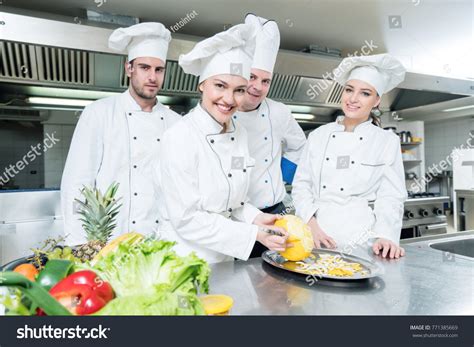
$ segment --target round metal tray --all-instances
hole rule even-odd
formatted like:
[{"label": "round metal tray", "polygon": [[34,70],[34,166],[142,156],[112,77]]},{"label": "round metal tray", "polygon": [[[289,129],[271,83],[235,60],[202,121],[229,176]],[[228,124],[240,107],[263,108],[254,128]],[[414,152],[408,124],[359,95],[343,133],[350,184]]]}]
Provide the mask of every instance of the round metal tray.
[{"label": "round metal tray", "polygon": [[22,264],[30,263],[33,256],[32,254],[31,256],[27,257],[23,257],[12,261],[2,266],[0,266],[0,271],[12,271],[18,266]]},{"label": "round metal tray", "polygon": [[262,254],[262,259],[267,263],[277,268],[299,274],[313,276],[316,278],[346,281],[362,280],[380,276],[382,273],[382,268],[374,262],[368,260],[360,257],[340,252],[341,251],[326,249],[315,249],[311,252],[317,257],[321,254],[328,254],[334,256],[340,256],[344,261],[351,262],[355,262],[361,264],[363,268],[368,274],[355,273],[352,277],[341,277],[325,274],[311,274],[311,272],[300,269],[297,263],[293,261],[288,261],[277,252],[268,250]]}]

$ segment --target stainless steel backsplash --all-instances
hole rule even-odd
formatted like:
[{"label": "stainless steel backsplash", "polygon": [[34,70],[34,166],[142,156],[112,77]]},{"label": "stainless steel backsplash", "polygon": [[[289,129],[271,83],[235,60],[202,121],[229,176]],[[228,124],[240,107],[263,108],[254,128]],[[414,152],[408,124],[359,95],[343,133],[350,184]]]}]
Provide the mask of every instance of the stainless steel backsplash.
[{"label": "stainless steel backsplash", "polygon": [[40,246],[44,240],[50,237],[56,237],[64,235],[63,228],[63,223],[60,205],[60,190],[43,190],[41,191],[30,191],[8,192],[0,193],[0,264],[4,264],[20,257],[26,256],[31,254],[31,248]]}]

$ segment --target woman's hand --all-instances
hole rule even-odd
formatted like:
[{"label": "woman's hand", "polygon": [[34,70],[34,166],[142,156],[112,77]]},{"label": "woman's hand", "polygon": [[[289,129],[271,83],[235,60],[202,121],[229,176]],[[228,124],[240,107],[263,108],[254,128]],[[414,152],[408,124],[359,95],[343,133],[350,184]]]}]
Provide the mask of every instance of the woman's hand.
[{"label": "woman's hand", "polygon": [[404,249],[393,242],[387,239],[382,238],[378,238],[374,243],[372,247],[373,252],[377,255],[381,255],[384,258],[388,258],[388,257],[392,259],[395,258],[397,259],[404,256],[405,255],[405,251]]},{"label": "woman's hand", "polygon": [[331,249],[336,248],[337,245],[333,238],[332,238],[325,233],[320,227],[315,217],[312,217],[308,223],[313,235],[314,244],[316,248],[321,248],[321,245],[323,245],[327,248]]},{"label": "woman's hand", "polygon": [[287,248],[292,246],[292,244],[286,244],[289,235],[287,231],[282,228],[273,226],[266,226],[264,227],[259,227],[257,235],[257,241],[259,242],[271,250],[278,251],[283,251]]},{"label": "woman's hand", "polygon": [[287,231],[283,228],[274,226],[274,224],[277,220],[282,218],[280,215],[264,213],[261,213],[254,218],[253,224],[260,226],[257,236],[257,240],[262,244],[271,250],[278,251],[284,251],[287,247],[291,247],[292,245],[286,243],[289,235]]},{"label": "woman's hand", "polygon": [[281,216],[276,214],[260,213],[255,218],[253,222],[253,224],[261,226],[273,226],[274,224],[277,220],[282,218]]}]

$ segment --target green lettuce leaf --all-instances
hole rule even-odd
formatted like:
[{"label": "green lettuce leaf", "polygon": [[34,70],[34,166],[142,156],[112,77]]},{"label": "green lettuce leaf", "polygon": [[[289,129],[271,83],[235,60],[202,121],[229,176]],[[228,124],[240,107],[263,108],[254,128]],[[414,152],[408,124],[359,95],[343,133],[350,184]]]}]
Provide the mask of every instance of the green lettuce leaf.
[{"label": "green lettuce leaf", "polygon": [[101,278],[110,283],[117,297],[104,308],[100,314],[109,314],[113,315],[124,314],[129,315],[138,314],[142,315],[153,314],[177,315],[186,314],[203,314],[204,310],[197,296],[198,293],[208,293],[209,287],[208,283],[210,271],[208,264],[193,253],[183,257],[178,255],[172,249],[175,243],[167,241],[149,239],[137,244],[120,244],[117,250],[98,260],[91,269]]},{"label": "green lettuce leaf", "polygon": [[29,316],[34,314],[34,310],[29,309],[31,302],[23,296],[20,290],[15,288],[8,288],[4,292],[0,292],[0,305],[3,305],[5,309],[5,315],[13,315],[18,316],[16,315]]},{"label": "green lettuce leaf", "polygon": [[191,293],[185,295],[179,294],[170,290],[169,286],[165,285],[156,287],[156,293],[152,295],[140,294],[116,298],[110,302],[101,310],[95,313],[95,315],[105,315],[109,316],[120,315],[205,315],[205,312],[197,296]]}]

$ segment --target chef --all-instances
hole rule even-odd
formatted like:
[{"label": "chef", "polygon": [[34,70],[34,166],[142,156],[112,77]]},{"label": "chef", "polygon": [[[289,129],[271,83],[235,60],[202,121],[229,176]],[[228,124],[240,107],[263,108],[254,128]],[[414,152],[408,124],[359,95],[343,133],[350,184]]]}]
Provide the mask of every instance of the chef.
[{"label": "chef", "polygon": [[[286,195],[285,182],[291,184],[295,170],[306,140],[305,134],[294,118],[289,107],[282,103],[267,98],[271,84],[273,71],[280,43],[280,34],[276,22],[259,17],[249,13],[244,22],[251,25],[256,35],[256,50],[253,58],[250,78],[245,95],[244,101],[234,117],[248,132],[250,154],[255,160],[255,166],[252,171],[248,195],[251,203],[263,211],[269,213],[285,213],[286,208],[282,201]],[[259,257],[266,248],[258,242],[252,252],[251,257]]]},{"label": "chef", "polygon": [[201,257],[212,263],[237,259],[247,260],[256,240],[274,250],[284,250],[287,237],[286,231],[272,225],[279,216],[263,213],[248,202],[247,193],[251,172],[255,163],[249,154],[246,131],[231,119],[244,97],[250,72],[254,44],[252,27],[247,24],[240,24],[198,43],[189,53],[180,56],[179,63],[185,72],[199,77],[199,90],[202,95],[200,103],[180,121],[165,133],[160,166],[159,185],[163,199],[160,203],[160,236],[177,242],[176,249],[178,253],[185,254],[194,251]]},{"label": "chef", "polygon": [[78,218],[77,206],[74,200],[81,197],[80,191],[83,186],[95,186],[105,193],[106,188],[114,181],[120,183],[117,196],[122,198],[114,236],[133,230],[146,234],[155,232],[158,226],[156,197],[153,188],[152,164],[159,158],[162,136],[165,130],[182,117],[158,102],[157,95],[163,83],[168,46],[171,39],[170,33],[161,23],[142,23],[126,28],[120,28],[114,31],[109,39],[109,47],[120,52],[128,51],[125,70],[130,79],[129,89],[121,94],[96,101],[85,108],[76,127],[63,174],[61,186],[61,196],[66,234],[69,234],[68,242],[73,245],[85,242],[85,236]]},{"label": "chef", "polygon": [[293,186],[293,196],[297,214],[309,224],[312,230],[316,247],[324,246],[330,248],[337,247],[347,250],[351,245],[370,244],[375,254],[380,254],[384,257],[397,258],[404,255],[404,250],[399,245],[404,203],[407,197],[399,137],[394,134],[379,127],[378,120],[370,111],[377,108],[383,94],[391,90],[404,80],[405,70],[400,62],[388,54],[379,55],[345,58],[334,72],[334,79],[344,87],[341,99],[341,107],[344,115],[337,118],[335,122],[319,127],[310,134],[295,175]]}]

